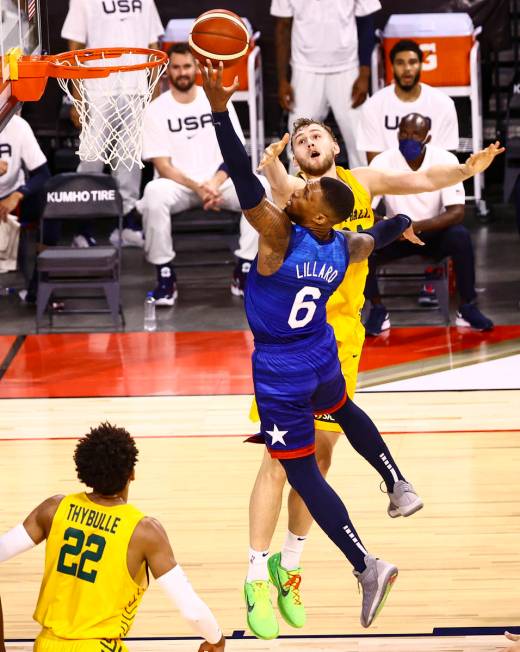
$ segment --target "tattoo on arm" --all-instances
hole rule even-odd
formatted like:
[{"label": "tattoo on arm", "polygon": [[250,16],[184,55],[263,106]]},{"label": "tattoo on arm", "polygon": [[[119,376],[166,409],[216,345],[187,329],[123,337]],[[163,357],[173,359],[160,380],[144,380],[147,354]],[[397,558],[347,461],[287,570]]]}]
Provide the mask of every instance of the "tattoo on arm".
[{"label": "tattoo on arm", "polygon": [[244,210],[245,216],[252,226],[272,245],[279,241],[286,242],[291,230],[291,223],[286,213],[264,197],[260,203],[253,208]]},{"label": "tattoo on arm", "polygon": [[347,238],[350,260],[352,263],[364,261],[370,256],[374,248],[374,239],[369,235],[360,233],[356,233],[345,230],[343,231]]},{"label": "tattoo on arm", "polygon": [[244,213],[249,222],[260,233],[258,255],[258,272],[263,275],[270,275],[276,272],[281,266],[289,243],[291,231],[291,223],[286,213],[264,197],[258,205],[251,209],[246,209]]}]

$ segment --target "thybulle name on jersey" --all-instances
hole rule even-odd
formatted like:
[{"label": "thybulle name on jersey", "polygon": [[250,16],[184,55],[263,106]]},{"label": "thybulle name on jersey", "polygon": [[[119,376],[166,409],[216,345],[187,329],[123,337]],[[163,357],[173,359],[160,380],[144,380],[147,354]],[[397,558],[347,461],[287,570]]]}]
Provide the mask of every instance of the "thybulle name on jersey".
[{"label": "thybulle name on jersey", "polygon": [[112,534],[116,533],[121,517],[119,517],[95,510],[71,503],[69,507],[69,511],[67,516],[67,520],[76,523]]},{"label": "thybulle name on jersey", "polygon": [[300,264],[296,264],[296,275],[298,279],[305,278],[320,278],[331,284],[337,277],[339,272],[333,266],[323,263],[320,267],[320,263],[316,261],[308,261]]}]

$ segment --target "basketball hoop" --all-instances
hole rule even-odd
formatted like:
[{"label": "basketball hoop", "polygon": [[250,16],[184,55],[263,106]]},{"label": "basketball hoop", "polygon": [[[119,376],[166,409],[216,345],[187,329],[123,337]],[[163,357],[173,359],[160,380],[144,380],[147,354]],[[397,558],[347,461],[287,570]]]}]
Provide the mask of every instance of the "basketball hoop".
[{"label": "basketball hoop", "polygon": [[78,154],[83,161],[102,161],[114,170],[123,165],[130,170],[135,165],[142,167],[141,157],[143,113],[150,102],[155,88],[166,68],[168,57],[166,53],[156,50],[141,48],[108,48],[71,51],[56,55],[20,56],[15,52],[10,54],[9,61],[12,94],[20,101],[38,101],[42,96],[49,77],[56,78],[60,86],[77,111],[81,125]]}]

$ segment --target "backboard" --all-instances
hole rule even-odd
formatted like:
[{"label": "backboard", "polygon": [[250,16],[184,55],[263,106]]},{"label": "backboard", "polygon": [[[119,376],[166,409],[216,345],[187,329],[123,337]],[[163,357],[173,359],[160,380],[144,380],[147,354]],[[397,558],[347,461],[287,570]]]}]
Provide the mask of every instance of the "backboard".
[{"label": "backboard", "polygon": [[40,0],[0,0],[0,49],[2,76],[0,83],[0,132],[20,105],[11,95],[11,86],[9,80],[9,69],[7,54],[12,48],[19,48],[22,54],[41,54]]}]

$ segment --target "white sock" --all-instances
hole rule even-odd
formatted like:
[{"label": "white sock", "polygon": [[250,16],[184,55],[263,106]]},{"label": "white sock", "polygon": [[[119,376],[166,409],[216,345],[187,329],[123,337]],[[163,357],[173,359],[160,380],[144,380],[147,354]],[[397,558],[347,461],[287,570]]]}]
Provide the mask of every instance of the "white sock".
[{"label": "white sock", "polygon": [[247,577],[247,582],[262,580],[268,580],[269,578],[267,563],[269,556],[269,550],[259,551],[249,548],[249,563]]},{"label": "white sock", "polygon": [[300,567],[300,560],[307,536],[298,536],[289,531],[287,531],[286,539],[281,552],[281,566],[286,570],[294,570]]}]

